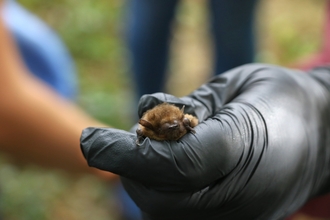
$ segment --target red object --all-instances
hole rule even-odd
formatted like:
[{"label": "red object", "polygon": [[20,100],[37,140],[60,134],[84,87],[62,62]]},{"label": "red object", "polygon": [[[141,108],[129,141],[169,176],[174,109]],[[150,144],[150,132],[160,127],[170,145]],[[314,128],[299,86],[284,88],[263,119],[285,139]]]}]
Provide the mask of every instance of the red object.
[{"label": "red object", "polygon": [[299,214],[307,215],[311,217],[321,218],[326,219],[330,219],[330,194],[326,194],[328,195],[318,197],[311,200],[306,204],[299,210],[293,215],[286,219],[286,220],[290,220],[292,219]]}]

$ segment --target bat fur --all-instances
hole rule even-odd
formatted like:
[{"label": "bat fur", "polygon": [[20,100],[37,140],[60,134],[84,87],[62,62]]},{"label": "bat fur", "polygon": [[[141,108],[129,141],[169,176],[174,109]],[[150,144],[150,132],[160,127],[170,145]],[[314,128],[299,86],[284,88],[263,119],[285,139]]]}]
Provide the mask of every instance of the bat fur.
[{"label": "bat fur", "polygon": [[174,105],[166,103],[162,103],[147,111],[143,115],[139,121],[139,126],[136,131],[138,138],[137,143],[141,138],[148,137],[159,141],[168,140],[177,140],[179,139],[188,132],[192,132],[195,133],[194,127],[198,124],[198,119],[190,114],[184,114],[184,106],[180,109]]}]

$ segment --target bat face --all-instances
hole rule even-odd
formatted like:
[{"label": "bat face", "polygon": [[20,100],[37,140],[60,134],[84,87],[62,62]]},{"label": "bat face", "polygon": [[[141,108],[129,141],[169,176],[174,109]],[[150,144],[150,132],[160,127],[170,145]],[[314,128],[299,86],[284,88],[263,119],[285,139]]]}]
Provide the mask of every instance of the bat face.
[{"label": "bat face", "polygon": [[194,132],[193,127],[198,124],[198,119],[190,115],[184,114],[183,110],[173,105],[166,103],[158,105],[152,109],[148,110],[142,117],[139,121],[139,127],[136,131],[139,138],[144,137],[149,137],[149,138],[162,141],[163,140],[177,140],[188,132]]}]

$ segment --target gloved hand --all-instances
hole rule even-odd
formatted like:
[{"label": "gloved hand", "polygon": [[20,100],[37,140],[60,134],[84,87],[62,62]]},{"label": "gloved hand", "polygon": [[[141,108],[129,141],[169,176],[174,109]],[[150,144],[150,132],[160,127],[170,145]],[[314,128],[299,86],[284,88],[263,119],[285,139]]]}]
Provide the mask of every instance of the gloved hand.
[{"label": "gloved hand", "polygon": [[254,64],[239,67],[214,78],[186,97],[178,98],[165,94],[159,93],[142,97],[139,106],[139,115],[157,104],[164,102],[172,103],[180,106],[185,105],[185,111],[198,117],[201,123],[195,127],[196,134],[188,133],[177,141],[166,141],[160,142],[146,138],[140,145],[136,144],[136,134],[111,128],[87,128],[82,132],[81,145],[83,153],[90,166],[116,173],[120,175],[125,188],[143,212],[145,219],[209,219],[283,219],[303,205],[310,198],[330,191],[330,122],[329,118],[330,106],[330,69],[324,68],[316,69],[307,74],[302,72],[269,65]]}]

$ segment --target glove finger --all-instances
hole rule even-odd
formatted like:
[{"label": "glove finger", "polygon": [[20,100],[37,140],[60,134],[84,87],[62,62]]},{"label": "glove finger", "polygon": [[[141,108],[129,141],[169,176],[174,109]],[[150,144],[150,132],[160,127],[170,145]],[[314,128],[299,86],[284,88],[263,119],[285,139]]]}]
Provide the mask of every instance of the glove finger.
[{"label": "glove finger", "polygon": [[123,173],[131,171],[132,169],[131,163],[130,159],[134,158],[135,152],[138,146],[136,144],[136,135],[122,130],[110,128],[100,128],[90,127],[83,130],[81,135],[80,142],[81,149],[84,156],[87,161],[89,166],[108,171],[121,175]]}]

